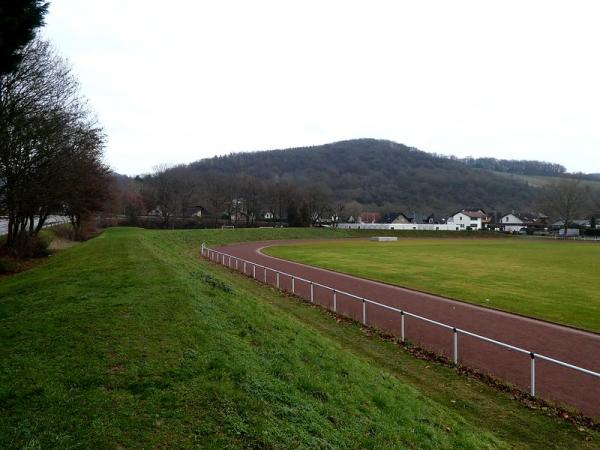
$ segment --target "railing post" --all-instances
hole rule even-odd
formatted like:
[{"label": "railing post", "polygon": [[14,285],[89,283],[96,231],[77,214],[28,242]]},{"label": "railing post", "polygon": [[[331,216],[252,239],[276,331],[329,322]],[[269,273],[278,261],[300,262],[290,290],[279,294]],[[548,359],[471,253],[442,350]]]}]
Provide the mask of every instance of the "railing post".
[{"label": "railing post", "polygon": [[337,311],[337,293],[335,289],[333,289],[333,310],[335,314]]},{"label": "railing post", "polygon": [[401,311],[401,341],[404,342],[405,342],[405,316],[404,311]]},{"label": "railing post", "polygon": [[292,294],[295,294],[295,278],[292,276],[291,280]]},{"label": "railing post", "polygon": [[244,261],[243,270],[244,274],[246,275],[247,270],[247,266],[246,261]]},{"label": "railing post", "polygon": [[364,298],[362,300],[362,322],[365,326],[366,324],[366,302]]},{"label": "railing post", "polygon": [[237,272],[238,269],[238,260],[239,262],[238,258],[235,258],[235,266]]},{"label": "railing post", "polygon": [[530,355],[531,359],[531,397],[535,397],[536,393],[536,389],[535,382],[536,382],[535,375],[535,353],[531,351]]},{"label": "railing post", "polygon": [[276,286],[279,290],[280,286],[280,274],[278,271],[276,274]]},{"label": "railing post", "polygon": [[268,268],[264,267],[264,282],[266,285],[267,281],[267,269]]},{"label": "railing post", "polygon": [[453,354],[454,364],[458,366],[458,333],[456,327],[454,327],[453,330]]},{"label": "railing post", "polygon": [[314,286],[313,282],[310,282],[310,300],[312,304],[314,301]]},{"label": "railing post", "polygon": [[256,279],[256,266],[254,263],[253,268],[253,278]]}]

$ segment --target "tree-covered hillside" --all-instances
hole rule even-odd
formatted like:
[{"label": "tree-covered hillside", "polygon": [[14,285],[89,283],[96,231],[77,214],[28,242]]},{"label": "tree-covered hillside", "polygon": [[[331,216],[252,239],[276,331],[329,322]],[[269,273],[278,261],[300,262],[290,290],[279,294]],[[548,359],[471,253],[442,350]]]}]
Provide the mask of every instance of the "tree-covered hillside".
[{"label": "tree-covered hillside", "polygon": [[191,169],[204,175],[229,175],[236,174],[255,177],[264,181],[286,181],[298,186],[323,184],[331,190],[336,200],[343,202],[355,201],[363,205],[375,207],[395,207],[402,210],[421,210],[446,212],[465,207],[481,207],[489,210],[524,208],[530,207],[535,198],[535,189],[525,182],[507,179],[482,169],[470,167],[460,160],[437,156],[390,141],[370,139],[360,139],[333,143],[319,146],[248,153],[241,153],[201,160],[190,165]]}]

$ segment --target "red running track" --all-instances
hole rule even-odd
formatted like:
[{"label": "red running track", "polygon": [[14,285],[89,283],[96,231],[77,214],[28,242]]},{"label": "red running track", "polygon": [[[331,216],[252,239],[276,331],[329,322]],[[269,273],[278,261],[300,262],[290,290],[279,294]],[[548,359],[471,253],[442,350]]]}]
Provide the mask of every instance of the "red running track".
[{"label": "red running track", "polygon": [[[299,241],[267,241],[255,243],[246,243],[220,247],[215,250],[280,271],[394,307],[474,333],[600,373],[600,335],[428,294],[271,257],[259,252],[263,247],[287,244]],[[600,418],[600,378],[567,368],[536,358],[536,395],[562,405],[569,405],[594,418]],[[458,354],[460,364],[477,369],[513,384],[529,392],[531,376],[529,355],[516,352],[459,333]],[[424,348],[453,357],[453,332],[405,315],[405,338]],[[400,336],[400,314],[366,303],[367,324]],[[358,320],[362,320],[362,302],[337,293],[337,312]],[[333,291],[314,285],[314,303],[333,309]],[[310,299],[310,284],[295,280],[295,294]],[[291,278],[280,275],[280,288],[291,292]],[[276,273],[266,270],[266,282],[272,285],[276,285]],[[256,279],[265,281],[265,269],[256,267]],[[245,274],[252,276],[254,268],[248,263]],[[243,263],[238,263],[238,271],[243,272]],[[235,270],[235,260],[230,265]]]}]

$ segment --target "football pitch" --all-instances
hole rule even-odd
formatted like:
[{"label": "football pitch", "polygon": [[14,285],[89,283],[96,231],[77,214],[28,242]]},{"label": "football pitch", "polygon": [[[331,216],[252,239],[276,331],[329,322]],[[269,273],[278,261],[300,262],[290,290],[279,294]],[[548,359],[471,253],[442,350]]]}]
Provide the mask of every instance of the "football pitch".
[{"label": "football pitch", "polygon": [[427,292],[455,299],[600,333],[600,245],[595,243],[552,241],[527,239],[423,239],[401,238],[395,242],[376,242],[358,239],[314,242],[270,247],[263,250],[266,254],[361,277]]}]

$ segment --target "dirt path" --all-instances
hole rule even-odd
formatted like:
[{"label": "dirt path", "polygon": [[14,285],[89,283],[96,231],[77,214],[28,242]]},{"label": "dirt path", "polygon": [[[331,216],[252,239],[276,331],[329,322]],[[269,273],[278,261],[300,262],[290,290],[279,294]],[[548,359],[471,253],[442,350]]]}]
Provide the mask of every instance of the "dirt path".
[{"label": "dirt path", "polygon": [[[404,310],[478,334],[598,372],[600,372],[600,335],[464,303],[436,296],[279,259],[262,254],[259,250],[267,246],[289,244],[290,240],[273,242],[245,243],[216,248],[222,252],[284,272]],[[588,416],[600,418],[600,379],[592,376],[536,359],[536,392],[538,396],[566,405],[572,405]],[[458,349],[459,363],[478,369],[514,384],[527,391],[530,387],[530,356],[499,347],[464,335],[459,335]],[[453,333],[410,317],[405,317],[405,337],[422,347],[453,357]],[[400,314],[367,303],[366,314],[368,324],[400,336]],[[358,320],[362,319],[362,303],[337,293],[336,300],[337,311]],[[314,302],[333,310],[333,291],[314,286]],[[296,280],[295,292],[306,299],[310,299],[310,285]],[[291,278],[280,276],[280,287],[291,291]],[[266,279],[271,286],[276,284],[276,274],[267,270]],[[256,278],[264,281],[264,269],[256,268]],[[252,275],[253,268],[248,264],[245,273]],[[238,270],[243,272],[243,264],[238,264]]]}]

